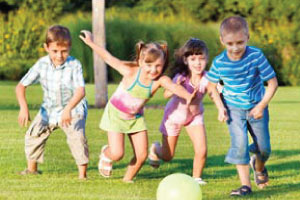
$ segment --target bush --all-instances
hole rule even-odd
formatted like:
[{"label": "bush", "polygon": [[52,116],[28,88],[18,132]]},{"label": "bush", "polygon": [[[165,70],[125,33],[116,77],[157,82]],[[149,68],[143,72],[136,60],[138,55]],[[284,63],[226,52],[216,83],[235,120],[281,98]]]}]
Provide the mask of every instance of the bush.
[{"label": "bush", "polygon": [[[152,23],[144,21],[143,23],[138,20],[122,19],[115,17],[110,17],[108,14],[106,22],[106,39],[107,49],[115,56],[123,60],[133,60],[135,56],[135,44],[142,39],[144,42],[157,41],[167,41],[170,52],[170,63],[173,63],[173,55],[174,49],[178,48],[187,40],[191,37],[196,37],[205,41],[209,48],[210,58],[213,58],[219,50],[218,37],[214,28],[206,25],[202,25],[188,24],[181,22],[173,24],[166,24],[161,22]],[[85,72],[84,75],[87,82],[93,82],[93,63],[92,52],[78,37],[80,30],[84,29],[91,30],[91,18],[86,16],[90,14],[77,13],[75,18],[73,15],[66,16],[60,19],[61,23],[69,28],[72,34],[72,42],[73,44],[71,54],[72,55],[80,60],[83,66]],[[109,81],[114,82],[119,81],[121,77],[118,72],[108,67],[108,75]]]}]

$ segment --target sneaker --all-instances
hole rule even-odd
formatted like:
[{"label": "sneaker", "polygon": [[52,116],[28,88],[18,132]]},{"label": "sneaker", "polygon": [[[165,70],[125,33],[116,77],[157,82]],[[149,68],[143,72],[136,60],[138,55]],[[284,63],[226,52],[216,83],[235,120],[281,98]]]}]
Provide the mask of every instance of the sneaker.
[{"label": "sneaker", "polygon": [[194,178],[195,181],[200,185],[205,185],[208,183],[205,181],[201,178]]},{"label": "sneaker", "polygon": [[232,190],[230,194],[230,196],[241,196],[250,195],[252,192],[251,188],[245,185],[243,185],[243,186],[235,190]]},{"label": "sneaker", "polygon": [[156,153],[155,154],[155,149],[160,146],[160,143],[158,142],[154,142],[149,149],[148,163],[154,168],[158,168],[160,165],[160,160]]}]

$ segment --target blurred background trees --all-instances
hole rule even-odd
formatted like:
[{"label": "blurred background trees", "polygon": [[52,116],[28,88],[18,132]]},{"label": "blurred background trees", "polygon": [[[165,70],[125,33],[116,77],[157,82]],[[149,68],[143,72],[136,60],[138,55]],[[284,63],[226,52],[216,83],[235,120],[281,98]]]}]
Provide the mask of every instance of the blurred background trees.
[{"label": "blurred background trees", "polygon": [[[254,45],[262,49],[277,72],[281,85],[300,85],[300,57],[296,55],[300,48],[300,1],[296,0],[149,0],[145,1],[139,0],[106,0],[106,23],[107,47],[115,56],[126,60],[134,58],[134,44],[140,40],[146,41],[163,40],[169,42],[170,54],[184,42],[191,37],[197,37],[205,41],[209,47],[210,59],[222,51],[218,36],[219,23],[226,17],[233,15],[240,15],[246,18],[250,27],[250,45]],[[79,40],[78,35],[81,29],[91,30],[91,1],[83,0],[53,0],[49,1],[31,0],[0,0],[0,79],[18,80],[34,63],[38,57],[45,55],[42,45],[44,41],[45,31],[50,24],[61,24],[66,26],[71,30],[73,41],[71,54],[80,60],[84,67],[84,76],[87,82],[93,82],[92,51]],[[117,73],[110,69],[108,75],[110,81],[117,81],[120,77]],[[170,56],[172,64],[174,58]]]}]

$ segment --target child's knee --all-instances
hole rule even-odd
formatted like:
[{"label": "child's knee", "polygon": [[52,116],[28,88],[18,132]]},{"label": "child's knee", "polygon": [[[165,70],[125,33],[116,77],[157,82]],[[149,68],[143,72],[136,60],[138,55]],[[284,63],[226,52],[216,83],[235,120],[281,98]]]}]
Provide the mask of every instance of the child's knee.
[{"label": "child's knee", "polygon": [[122,159],[124,155],[124,151],[110,151],[110,159],[114,161],[118,161]]},{"label": "child's knee", "polygon": [[174,156],[174,154],[170,153],[166,154],[163,154],[161,159],[166,162],[168,162],[172,160]]}]

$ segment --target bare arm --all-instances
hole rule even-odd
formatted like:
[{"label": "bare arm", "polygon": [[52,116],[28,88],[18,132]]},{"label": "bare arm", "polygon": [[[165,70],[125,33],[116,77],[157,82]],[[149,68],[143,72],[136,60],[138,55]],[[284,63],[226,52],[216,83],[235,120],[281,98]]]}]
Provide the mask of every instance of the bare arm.
[{"label": "bare arm", "polygon": [[[164,93],[164,98],[171,98],[169,97],[173,96],[174,92],[173,94],[170,90],[165,90]],[[178,85],[181,85],[182,81],[183,81],[181,77],[180,79],[180,76],[179,76],[176,81],[177,86]]]},{"label": "bare arm", "polygon": [[210,97],[215,104],[218,110],[218,120],[222,122],[224,122],[228,120],[228,117],[226,109],[223,104],[222,99],[221,101],[220,95],[217,89],[217,84],[215,83],[209,82],[207,88],[209,97]]},{"label": "bare arm", "polygon": [[71,112],[74,107],[85,97],[85,88],[83,87],[78,87],[75,91],[74,95],[73,96],[69,102],[65,107],[62,114],[62,125],[65,126],[69,126],[71,123],[72,118],[71,116]]},{"label": "bare arm", "polygon": [[187,104],[190,104],[192,100],[195,96],[197,90],[195,90],[195,92],[191,94],[182,86],[174,83],[172,81],[169,77],[165,76],[161,76],[159,80],[160,81],[160,85],[167,90],[169,90],[169,92],[178,96],[185,99],[187,102]]},{"label": "bare arm", "polygon": [[23,127],[23,126],[27,126],[30,120],[30,117],[27,103],[26,98],[25,92],[27,88],[20,83],[16,86],[16,97],[18,101],[20,107],[20,111],[18,117],[18,121],[19,125]]},{"label": "bare arm", "polygon": [[82,35],[79,36],[81,40],[82,40],[100,56],[104,61],[105,62],[113,68],[117,70],[121,75],[125,76],[131,73],[132,70],[130,68],[125,62],[120,60],[112,55],[104,48],[96,45],[93,41],[93,37],[91,33],[91,32],[84,30],[80,32],[84,34],[84,36]]},{"label": "bare arm", "polygon": [[259,119],[263,117],[263,111],[267,106],[271,100],[275,93],[278,87],[278,84],[277,79],[278,78],[274,77],[267,81],[268,87],[267,85],[266,91],[262,100],[250,111],[249,115],[254,117],[255,119]]}]

